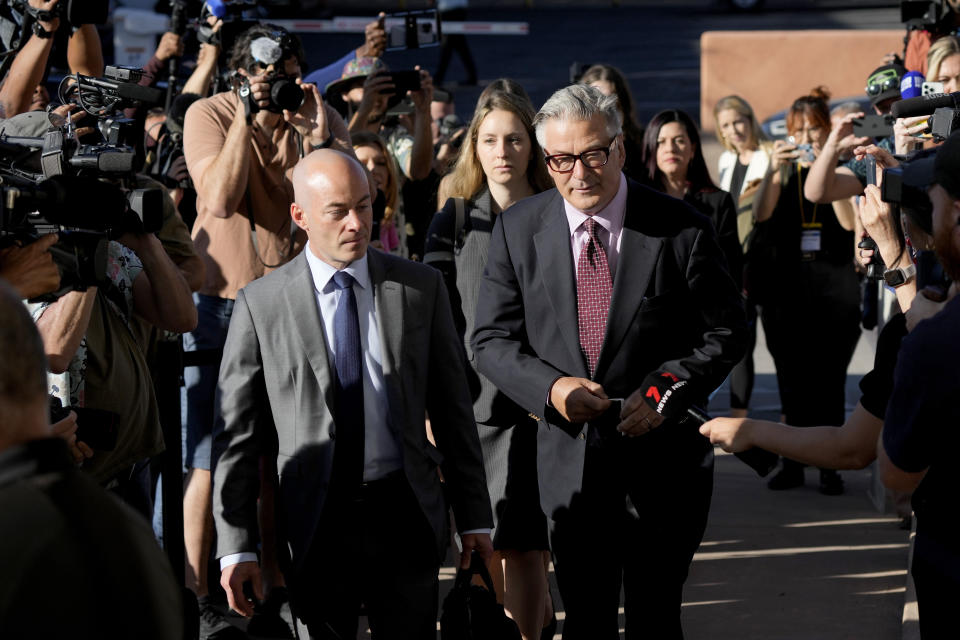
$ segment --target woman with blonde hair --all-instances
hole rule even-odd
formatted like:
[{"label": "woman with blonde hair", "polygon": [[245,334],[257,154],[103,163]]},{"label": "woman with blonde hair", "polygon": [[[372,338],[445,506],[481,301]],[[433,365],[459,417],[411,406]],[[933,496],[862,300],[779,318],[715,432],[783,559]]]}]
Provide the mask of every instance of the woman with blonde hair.
[{"label": "woman with blonde hair", "polygon": [[[497,80],[481,94],[455,167],[442,183],[441,190],[448,198],[433,219],[428,232],[424,261],[443,272],[458,330],[462,333],[471,364],[473,360],[469,343],[473,329],[479,289],[486,262],[491,233],[497,216],[519,201],[553,186],[546,170],[543,153],[536,140],[532,124],[535,111],[524,89],[511,80]],[[490,568],[498,596],[510,616],[516,621],[524,640],[552,637],[556,622],[548,594],[547,567],[549,560],[546,519],[540,507],[536,466],[536,422],[473,368],[474,412],[481,442],[495,522],[493,537],[495,552]]]},{"label": "woman with blonde hair", "polygon": [[[374,203],[375,230],[371,239],[374,245],[384,251],[406,257],[405,226],[403,218],[398,172],[396,165],[388,151],[386,144],[379,135],[366,131],[358,131],[351,134],[351,142],[358,159],[367,169],[375,182],[378,193]],[[382,207],[382,217],[377,216]]]},{"label": "woman with blonde hair", "polygon": [[926,79],[931,82],[938,82],[943,83],[943,93],[952,93],[960,90],[960,39],[952,35],[939,38],[930,46],[927,57],[927,70]]},{"label": "woman with blonde hair", "polygon": [[729,192],[735,205],[737,234],[744,256],[740,263],[742,271],[735,280],[742,283],[748,320],[748,345],[744,357],[733,369],[730,376],[730,400],[731,416],[746,417],[752,393],[755,375],[753,356],[756,338],[757,305],[750,291],[750,271],[756,267],[751,261],[751,246],[755,238],[753,231],[755,222],[754,203],[760,201],[763,189],[769,180],[768,171],[770,163],[769,146],[750,105],[742,97],[731,95],[719,100],[714,108],[718,138],[725,149],[718,162],[719,188]]}]

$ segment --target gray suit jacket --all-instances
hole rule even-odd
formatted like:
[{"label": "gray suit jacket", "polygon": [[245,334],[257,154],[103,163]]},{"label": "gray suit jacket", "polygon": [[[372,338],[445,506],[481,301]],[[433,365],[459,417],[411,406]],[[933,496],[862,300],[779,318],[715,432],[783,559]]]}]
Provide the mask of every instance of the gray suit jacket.
[{"label": "gray suit jacket", "polygon": [[[687,204],[629,180],[626,212],[605,337],[594,378],[611,398],[627,398],[653,370],[666,370],[687,381],[691,399],[702,403],[723,380],[745,351],[745,318],[740,294],[729,274],[710,221]],[[587,431],[583,424],[571,424],[545,403],[553,382],[560,376],[590,377],[579,344],[575,270],[570,245],[570,233],[562,198],[554,189],[517,203],[497,219],[492,235],[485,275],[480,290],[473,344],[479,370],[524,409],[542,417],[538,437],[538,467],[542,507],[549,518],[570,504],[582,485]],[[631,479],[647,478],[651,487],[712,462],[712,448],[693,425],[669,422],[643,437],[615,439],[608,444],[624,450]]]},{"label": "gray suit jacket", "polygon": [[[258,456],[275,452],[279,475],[277,525],[296,571],[317,530],[331,472],[336,433],[332,409],[335,371],[330,366],[310,270],[304,255],[239,291],[221,362],[219,385],[225,429],[216,437],[215,452],[222,451],[214,474],[214,515],[218,534],[217,557],[257,549],[256,505],[259,492]],[[478,439],[466,380],[464,356],[454,327],[447,294],[439,273],[434,269],[370,249],[368,259],[382,346],[382,363],[389,404],[402,446],[404,472],[435,534],[438,558],[443,558],[447,544],[447,499],[452,507],[460,530],[491,527],[492,521]],[[425,416],[429,412],[437,448],[426,437]],[[443,492],[436,467],[441,467],[447,488]]]}]

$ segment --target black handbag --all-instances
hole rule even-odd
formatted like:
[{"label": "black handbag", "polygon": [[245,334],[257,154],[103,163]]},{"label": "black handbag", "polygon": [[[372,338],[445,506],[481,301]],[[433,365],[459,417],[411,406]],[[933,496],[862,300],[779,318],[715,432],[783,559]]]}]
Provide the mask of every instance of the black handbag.
[{"label": "black handbag", "polygon": [[[521,640],[521,635],[516,623],[505,614],[503,607],[497,602],[492,579],[482,559],[474,552],[470,568],[458,570],[453,588],[444,599],[440,621],[441,633],[441,640]],[[480,575],[487,588],[470,583],[474,574]]]}]

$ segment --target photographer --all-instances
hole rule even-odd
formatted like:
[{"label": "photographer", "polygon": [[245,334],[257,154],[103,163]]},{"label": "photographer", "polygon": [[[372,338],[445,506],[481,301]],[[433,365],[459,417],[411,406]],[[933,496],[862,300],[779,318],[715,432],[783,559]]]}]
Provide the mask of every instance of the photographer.
[{"label": "photographer", "polygon": [[5,506],[0,531],[4,544],[0,550],[0,563],[4,568],[4,586],[0,588],[0,627],[5,637],[107,638],[130,637],[169,640],[182,637],[183,625],[180,597],[170,569],[145,522],[120,506],[83,473],[77,470],[64,442],[49,423],[44,345],[16,292],[0,280],[0,390],[0,502]]},{"label": "photographer", "polygon": [[[197,192],[197,219],[193,228],[193,240],[206,268],[205,280],[195,297],[199,318],[197,329],[184,337],[186,350],[222,349],[238,289],[294,258],[303,246],[303,232],[293,231],[288,206],[294,199],[290,173],[300,158],[317,148],[332,147],[354,156],[346,126],[334,109],[325,104],[315,86],[300,82],[304,54],[299,39],[273,24],[256,25],[239,36],[233,45],[229,63],[236,75],[237,89],[196,101],[187,112],[184,125],[184,155]],[[218,366],[189,367],[185,373],[187,399],[184,466],[188,469],[184,498],[185,545],[189,564],[188,581],[201,602],[201,631],[204,636],[230,625],[207,600],[206,570],[212,531],[211,482],[211,433],[220,411],[215,399]],[[282,81],[300,86],[302,103],[293,110],[283,109],[270,94]]]},{"label": "photographer", "polygon": [[[919,324],[903,342],[895,373],[893,392],[886,413],[881,442],[877,452],[881,477],[886,487],[901,491],[914,491],[912,502],[917,521],[911,570],[917,593],[921,636],[926,639],[950,637],[955,604],[960,596],[960,555],[956,543],[960,530],[956,501],[960,480],[956,470],[956,453],[960,444],[956,427],[960,422],[960,343],[957,339],[957,328],[960,324],[960,300],[955,295],[938,314]],[[938,150],[934,164],[933,184],[928,193],[933,206],[932,221],[935,249],[943,268],[956,285],[960,277],[960,137],[954,134]]]}]

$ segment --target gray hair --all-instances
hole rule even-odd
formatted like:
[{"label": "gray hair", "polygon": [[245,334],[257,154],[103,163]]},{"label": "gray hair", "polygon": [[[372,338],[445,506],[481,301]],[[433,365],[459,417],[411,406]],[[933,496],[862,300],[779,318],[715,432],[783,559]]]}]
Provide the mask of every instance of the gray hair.
[{"label": "gray hair", "polygon": [[605,119],[607,135],[614,137],[622,133],[623,118],[619,109],[616,95],[607,96],[594,87],[580,84],[574,84],[556,91],[544,104],[533,120],[537,140],[541,147],[545,148],[544,135],[543,131],[547,122],[551,120],[578,121],[587,121],[599,114]]}]

